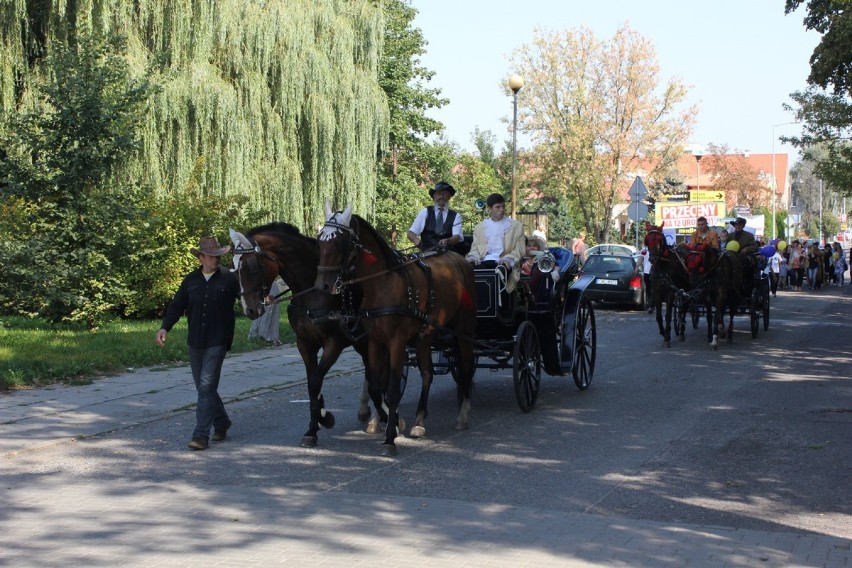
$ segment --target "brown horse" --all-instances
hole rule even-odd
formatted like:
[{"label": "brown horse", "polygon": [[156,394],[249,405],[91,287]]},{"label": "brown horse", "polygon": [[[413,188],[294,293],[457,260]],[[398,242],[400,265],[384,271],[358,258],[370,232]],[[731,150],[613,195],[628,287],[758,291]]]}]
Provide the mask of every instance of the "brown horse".
[{"label": "brown horse", "polygon": [[[656,226],[646,223],[646,236],[644,240],[644,244],[648,252],[646,262],[650,262],[652,267],[650,273],[652,302],[655,307],[657,321],[660,334],[663,338],[665,347],[671,347],[672,311],[677,293],[682,290],[689,290],[689,280],[684,260],[678,253],[676,248],[667,244],[663,230],[663,224]],[[679,312],[678,317],[680,321],[676,323],[677,336],[682,342],[685,338],[683,320],[685,314]]]},{"label": "brown horse", "polygon": [[[718,350],[718,339],[727,337],[727,343],[733,343],[733,319],[741,301],[742,269],[740,255],[730,252],[722,252],[715,247],[703,243],[691,247],[688,254],[687,266],[693,288],[701,291],[707,314],[708,343],[713,350]],[[723,322],[726,308],[729,316],[727,331]]]},{"label": "brown horse", "polygon": [[415,346],[422,383],[415,422],[410,431],[412,437],[424,437],[428,397],[433,375],[431,352],[433,345],[451,348],[455,355],[457,392],[460,405],[456,429],[467,429],[474,368],[473,346],[476,318],[474,277],[471,265],[460,256],[451,252],[422,258],[407,259],[392,249],[373,227],[362,218],[351,213],[351,206],[342,212],[333,213],[326,202],[326,221],[318,238],[320,257],[316,287],[338,294],[357,280],[363,288],[364,296],[360,312],[369,336],[369,368],[388,371],[370,375],[370,393],[374,400],[378,392],[384,392],[388,415],[384,454],[390,456],[396,455],[395,438],[399,435],[398,420],[403,368],[406,357],[406,346],[412,340]]},{"label": "brown horse", "polygon": [[[333,414],[325,409],[322,388],[324,377],[346,347],[352,345],[361,356],[367,370],[367,338],[355,342],[344,326],[348,312],[358,311],[360,288],[352,287],[349,297],[334,296],[313,288],[319,256],[316,240],[300,234],[296,228],[286,223],[271,223],[251,230],[245,235],[231,229],[230,234],[235,247],[234,266],[239,275],[244,313],[253,320],[264,313],[264,301],[276,276],[280,276],[295,295],[287,308],[289,322],[296,335],[298,349],[306,369],[310,409],[309,426],[300,443],[304,448],[317,446],[319,427],[332,428],[335,422]],[[379,423],[388,417],[381,406],[381,398],[373,401],[378,413],[370,418],[368,387],[365,378],[358,416],[361,421],[370,420],[367,431],[377,432]],[[322,356],[316,359],[321,348]]]}]

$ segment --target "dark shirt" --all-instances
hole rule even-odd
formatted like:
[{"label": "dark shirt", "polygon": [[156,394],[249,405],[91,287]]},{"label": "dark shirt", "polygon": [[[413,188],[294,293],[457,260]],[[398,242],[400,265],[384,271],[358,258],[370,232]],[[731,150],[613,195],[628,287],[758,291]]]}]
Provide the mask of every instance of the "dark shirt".
[{"label": "dark shirt", "polygon": [[757,244],[753,235],[749,231],[742,230],[729,234],[729,241],[736,240],[740,245],[740,252],[747,255],[757,252]]},{"label": "dark shirt", "polygon": [[186,315],[188,322],[188,345],[195,348],[205,348],[224,345],[230,350],[234,335],[235,321],[234,302],[240,295],[239,282],[235,274],[222,267],[206,281],[200,267],[185,277],[167,310],[161,328],[170,331],[182,315]]}]

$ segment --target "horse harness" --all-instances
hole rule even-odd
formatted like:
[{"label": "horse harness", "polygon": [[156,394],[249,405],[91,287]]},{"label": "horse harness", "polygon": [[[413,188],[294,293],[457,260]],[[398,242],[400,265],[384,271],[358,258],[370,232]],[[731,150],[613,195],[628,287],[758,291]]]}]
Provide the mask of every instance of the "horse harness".
[{"label": "horse harness", "polygon": [[358,312],[358,322],[362,318],[375,318],[393,315],[400,315],[413,317],[422,323],[418,334],[422,336],[429,326],[435,326],[432,314],[435,302],[433,278],[431,267],[422,260],[441,253],[441,249],[430,249],[417,253],[406,255],[394,250],[395,265],[377,273],[366,276],[344,280],[342,275],[355,271],[355,255],[359,253],[375,257],[374,253],[368,249],[359,241],[358,236],[350,226],[341,224],[332,216],[324,225],[340,232],[347,232],[350,237],[351,249],[347,259],[337,266],[317,266],[318,272],[338,272],[338,276],[332,287],[332,293],[339,293],[346,287],[393,272],[413,264],[422,270],[427,280],[428,298],[426,311],[419,309],[420,299],[420,290],[413,287],[408,270],[403,272],[407,290],[407,305],[391,305],[368,309],[361,308]]}]

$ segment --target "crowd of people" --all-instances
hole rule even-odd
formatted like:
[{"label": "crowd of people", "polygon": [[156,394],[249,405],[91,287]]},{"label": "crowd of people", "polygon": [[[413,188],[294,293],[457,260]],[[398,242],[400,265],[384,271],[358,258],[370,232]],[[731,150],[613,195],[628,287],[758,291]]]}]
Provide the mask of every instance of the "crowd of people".
[{"label": "crowd of people", "polygon": [[[818,242],[800,240],[796,237],[789,244],[777,239],[773,240],[766,256],[764,272],[770,276],[771,293],[774,297],[779,289],[798,291],[803,289],[816,290],[828,285],[843,286],[846,282],[846,273],[852,260],[852,250],[844,251],[840,242],[835,242],[821,247]],[[700,243],[705,242],[717,246],[723,250],[729,250],[728,243],[738,241],[737,250],[749,258],[766,249],[766,243],[743,230],[746,223],[744,218],[739,217],[732,223],[733,233],[723,229],[717,237],[716,232],[708,228],[706,218],[700,217],[697,221],[697,230],[692,234],[690,242]]]},{"label": "crowd of people", "polygon": [[818,243],[805,243],[796,238],[783,250],[779,250],[773,255],[767,268],[772,280],[774,293],[775,289],[786,289],[800,292],[803,288],[814,291],[825,286],[842,286],[846,284],[846,273],[849,269],[849,263],[852,259],[852,251],[845,252],[839,242],[828,244],[821,248]]}]

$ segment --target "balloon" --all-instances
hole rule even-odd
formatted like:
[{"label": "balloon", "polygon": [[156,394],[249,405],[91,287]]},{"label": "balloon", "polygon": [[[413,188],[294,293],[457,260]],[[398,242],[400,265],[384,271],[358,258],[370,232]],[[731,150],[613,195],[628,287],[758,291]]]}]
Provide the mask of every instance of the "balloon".
[{"label": "balloon", "polygon": [[774,238],[776,239],[772,239],[769,244],[773,246],[777,246],[781,239],[779,238]]},{"label": "balloon", "polygon": [[768,246],[765,246],[760,249],[760,253],[765,257],[770,258],[774,255],[776,251],[776,247],[775,247],[771,245],[766,245]]},{"label": "balloon", "polygon": [[838,260],[840,257],[839,253],[835,252],[832,254],[832,258],[835,260]]},{"label": "balloon", "polygon": [[738,241],[732,240],[733,241],[729,241],[726,245],[726,250],[732,252],[738,252],[740,249],[740,244]]},{"label": "balloon", "polygon": [[787,244],[785,241],[781,240],[777,243],[777,250],[782,251],[786,249],[787,248]]}]

